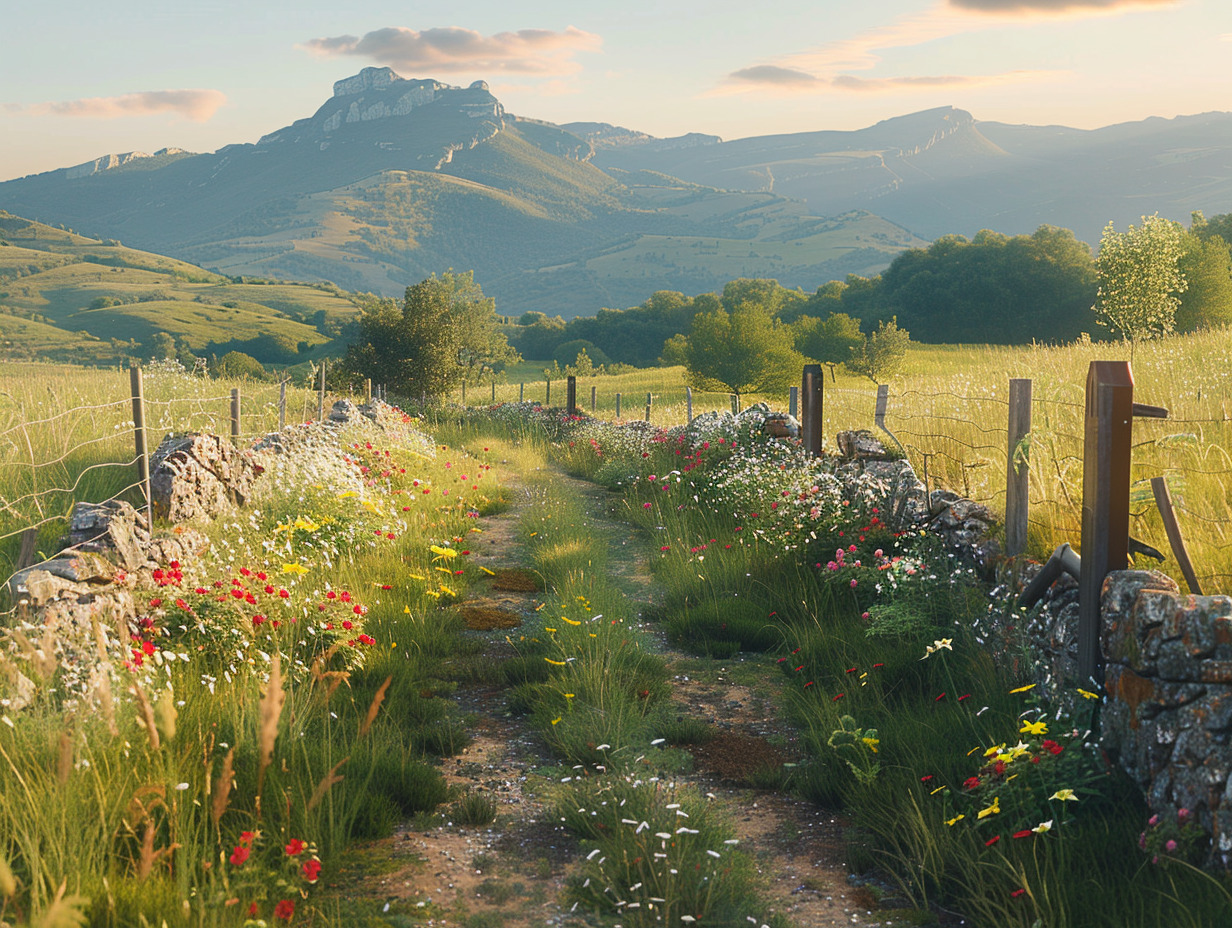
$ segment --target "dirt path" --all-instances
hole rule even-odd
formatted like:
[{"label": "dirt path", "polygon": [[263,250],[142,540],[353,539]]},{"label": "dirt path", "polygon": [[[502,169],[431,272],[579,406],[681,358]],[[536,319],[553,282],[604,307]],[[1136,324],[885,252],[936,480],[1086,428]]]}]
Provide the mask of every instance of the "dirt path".
[{"label": "dirt path", "polygon": [[[580,858],[576,841],[551,819],[542,796],[568,773],[533,731],[508,711],[501,689],[469,684],[455,694],[474,741],[460,755],[441,760],[441,771],[458,790],[485,793],[497,800],[497,821],[483,828],[454,825],[448,815],[406,825],[390,838],[361,847],[339,878],[338,893],[345,898],[343,925],[457,925],[466,928],[512,928],[593,923],[569,911],[563,900],[567,877]],[[743,784],[751,758],[795,760],[791,738],[784,738],[775,675],[768,662],[737,658],[727,662],[687,656],[668,647],[655,625],[642,625],[669,662],[678,713],[708,721],[719,733],[713,741],[689,748],[696,758],[695,772],[684,777],[725,806],[743,848],[756,860],[768,918],[777,913],[798,928],[835,925],[897,925],[892,912],[875,912],[869,891],[850,885],[844,865],[844,822],[812,804],[779,792],[755,790]],[[628,556],[610,558],[611,569],[640,614],[660,597],[646,558],[651,546],[612,513],[618,499],[599,487],[561,475],[586,502],[591,528]],[[510,510],[484,521],[483,533],[472,546],[474,562],[495,571],[519,566],[518,520],[535,503],[530,493],[515,486]],[[491,581],[470,592],[466,607],[529,615],[540,602],[537,592],[492,589]],[[473,632],[485,641],[483,660],[497,661],[509,656],[504,630]]]}]

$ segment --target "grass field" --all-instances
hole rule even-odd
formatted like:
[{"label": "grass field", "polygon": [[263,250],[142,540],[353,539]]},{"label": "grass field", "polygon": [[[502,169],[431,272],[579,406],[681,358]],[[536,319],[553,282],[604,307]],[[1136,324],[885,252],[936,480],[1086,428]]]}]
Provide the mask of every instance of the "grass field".
[{"label": "grass field", "polygon": [[[930,489],[948,488],[1003,510],[1005,497],[1009,379],[1028,378],[1033,381],[1033,415],[1030,442],[1031,549],[1042,556],[1064,540],[1077,547],[1081,524],[1083,401],[1090,361],[1128,359],[1128,347],[1111,342],[1052,347],[913,346],[902,373],[891,379],[886,424]],[[1135,419],[1131,534],[1167,553],[1168,543],[1148,485],[1151,477],[1165,475],[1203,591],[1232,586],[1232,375],[1218,362],[1232,351],[1232,330],[1221,330],[1142,344],[1133,363],[1136,401],[1168,408],[1169,419]],[[663,426],[681,424],[686,417],[684,368],[673,367],[578,379],[577,400],[582,411],[591,412],[591,389],[595,388],[595,416],[614,419],[617,393],[621,394],[621,419],[644,419],[647,393],[652,394],[651,422]],[[823,435],[828,448],[839,430],[874,427],[876,384],[841,370],[825,374]],[[517,401],[520,387],[526,401],[545,401],[544,362],[527,362],[508,372],[508,382],[495,385],[496,402]],[[693,391],[693,414],[731,409],[731,395]],[[744,406],[763,400],[776,409],[787,409],[788,383],[778,393],[740,397]],[[491,386],[468,389],[469,406],[492,400]],[[564,406],[566,385],[563,379],[551,383],[551,404]],[[1172,557],[1162,567],[1182,581]],[[881,438],[892,448],[895,441],[882,433]]]}]

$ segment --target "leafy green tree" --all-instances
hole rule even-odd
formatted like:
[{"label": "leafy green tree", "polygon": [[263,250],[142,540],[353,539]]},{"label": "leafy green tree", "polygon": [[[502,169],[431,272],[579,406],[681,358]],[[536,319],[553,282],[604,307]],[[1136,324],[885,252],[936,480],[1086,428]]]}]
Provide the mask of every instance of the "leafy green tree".
[{"label": "leafy green tree", "polygon": [[553,359],[562,369],[577,365],[577,360],[580,354],[586,354],[591,365],[602,365],[610,363],[610,359],[607,354],[590,342],[584,339],[576,339],[559,345],[553,354]]},{"label": "leafy green tree", "polygon": [[1140,341],[1171,333],[1175,329],[1176,313],[1187,284],[1179,263],[1183,252],[1183,230],[1180,224],[1155,215],[1142,217],[1140,226],[1130,225],[1125,233],[1117,232],[1111,221],[1105,226],[1096,263],[1099,285],[1095,308],[1098,323],[1121,335],[1130,343],[1132,360],[1135,348]]},{"label": "leafy green tree", "polygon": [[721,301],[724,309],[730,312],[745,304],[755,304],[771,315],[780,317],[786,314],[790,317],[792,307],[805,302],[805,295],[800,290],[790,290],[781,286],[777,280],[760,278],[739,278],[729,282],[724,286]]},{"label": "leafy green tree", "polygon": [[175,340],[173,336],[165,332],[159,331],[151,334],[146,340],[144,346],[146,356],[152,360],[161,360],[167,358],[175,358],[177,354]]},{"label": "leafy green tree", "polygon": [[229,351],[211,365],[213,374],[217,377],[231,379],[248,379],[261,380],[265,379],[266,372],[262,364],[250,355],[237,351]]},{"label": "leafy green tree", "polygon": [[1221,236],[1215,235],[1202,238],[1190,232],[1184,235],[1182,243],[1183,251],[1177,264],[1187,284],[1176,312],[1176,330],[1182,332],[1188,332],[1232,323],[1232,248]]},{"label": "leafy green tree", "polygon": [[852,352],[862,347],[864,343],[864,337],[860,329],[859,321],[842,312],[833,312],[823,320],[808,316],[801,316],[792,326],[795,336],[795,346],[805,357],[829,365],[834,379],[834,370],[837,364],[847,362],[852,356]]},{"label": "leafy green tree", "polygon": [[898,328],[896,319],[892,318],[879,324],[878,328],[865,338],[847,361],[848,368],[856,373],[867,377],[879,385],[901,370],[910,342],[910,336],[907,330]]},{"label": "leafy green tree", "polygon": [[344,364],[357,377],[368,377],[397,391],[415,395],[420,393],[443,394],[461,382],[479,382],[516,357],[498,326],[493,301],[483,296],[471,273],[459,274],[449,272],[408,287],[401,308],[394,300],[371,298],[364,301],[358,337],[348,350]]},{"label": "leafy green tree", "polygon": [[795,348],[791,330],[761,307],[745,303],[731,312],[720,308],[694,316],[685,355],[689,379],[693,386],[709,390],[725,390],[739,395],[751,392],[782,392],[799,374],[804,358]]}]

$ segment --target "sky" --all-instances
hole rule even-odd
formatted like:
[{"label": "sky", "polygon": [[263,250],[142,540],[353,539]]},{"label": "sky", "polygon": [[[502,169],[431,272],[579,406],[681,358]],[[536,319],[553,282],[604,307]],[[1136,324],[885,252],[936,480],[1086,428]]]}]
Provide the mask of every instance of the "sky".
[{"label": "sky", "polygon": [[711,0],[608,0],[481,0],[449,4],[372,0],[351,6],[335,0],[301,0],[293,4],[263,0],[126,0],[121,5],[79,0],[4,0],[0,66],[0,180],[70,166],[110,153],[177,147],[202,152],[257,138],[314,112],[331,95],[333,82],[371,66],[388,66],[407,78],[433,78],[457,86],[484,79],[509,113],[555,122],[602,121],[664,137],[699,131],[729,139],[784,132],[860,128],[890,117],[951,104],[981,120],[1090,128],[1146,118],[1232,109],[1232,0],[813,0],[806,2]]}]

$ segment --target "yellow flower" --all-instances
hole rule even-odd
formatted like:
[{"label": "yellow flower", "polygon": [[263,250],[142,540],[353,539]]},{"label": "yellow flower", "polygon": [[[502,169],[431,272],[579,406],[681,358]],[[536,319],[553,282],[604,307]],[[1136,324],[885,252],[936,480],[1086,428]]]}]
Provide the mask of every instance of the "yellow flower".
[{"label": "yellow flower", "polygon": [[994,797],[992,804],[988,807],[978,812],[977,818],[981,820],[992,815],[1000,813],[999,802],[999,797]]},{"label": "yellow flower", "polygon": [[441,595],[440,592],[432,590],[425,590],[423,594],[439,599]]},{"label": "yellow flower", "polygon": [[445,584],[440,584],[440,588],[441,592],[450,596],[457,596],[457,593],[450,588],[444,585]]},{"label": "yellow flower", "polygon": [[344,499],[356,497],[360,494],[356,491],[352,490],[348,490],[341,493],[337,494],[337,499]]},{"label": "yellow flower", "polygon": [[1006,747],[1006,743],[1001,744],[987,749],[984,753],[984,757],[990,757],[1002,753]]},{"label": "yellow flower", "polygon": [[446,559],[451,559],[457,557],[458,552],[451,548],[442,547],[437,545],[430,545],[430,551],[436,556],[433,560]]},{"label": "yellow flower", "polygon": [[561,616],[562,621],[563,621],[570,625],[575,626],[580,626],[582,623],[578,621],[571,620],[564,616]]},{"label": "yellow flower", "polygon": [[421,581],[427,579],[422,575],[411,573],[407,575],[411,579]]},{"label": "yellow flower", "polygon": [[554,725],[558,724],[562,719],[562,717],[558,717],[550,722],[552,723],[550,724]]},{"label": "yellow flower", "polygon": [[495,572],[485,567],[481,566],[480,565],[480,569],[485,573],[491,576],[495,576]]},{"label": "yellow flower", "polygon": [[282,573],[287,574],[294,574],[301,575],[308,572],[309,569],[297,563],[285,563],[282,567]]},{"label": "yellow flower", "polygon": [[1079,801],[1078,797],[1075,794],[1073,789],[1065,788],[1057,791],[1049,797],[1049,800],[1072,801]]},{"label": "yellow flower", "polygon": [[952,645],[952,639],[949,638],[937,639],[932,645],[927,646],[925,655],[921,660],[926,659],[935,652],[944,649],[953,650]]},{"label": "yellow flower", "polygon": [[1030,830],[1038,834],[1042,834],[1051,830],[1053,824],[1053,820],[1044,821]]},{"label": "yellow flower", "polygon": [[1022,733],[1028,733],[1034,735],[1042,735],[1047,733],[1047,725],[1042,721],[1033,722],[1025,721],[1023,725],[1019,730]]},{"label": "yellow flower", "polygon": [[453,571],[451,569],[443,567],[434,567],[437,571],[445,573],[449,575],[453,575]]},{"label": "yellow flower", "polygon": [[950,819],[946,820],[945,824],[948,826],[953,826],[959,821],[965,818],[965,815],[960,813],[960,814]]},{"label": "yellow flower", "polygon": [[1101,698],[1099,694],[1081,688],[1077,688],[1077,692],[1086,699],[1092,699],[1097,700]]},{"label": "yellow flower", "polygon": [[1034,683],[1027,685],[1010,690],[1010,694],[1016,694],[1026,692],[1034,688],[1037,684]]},{"label": "yellow flower", "polygon": [[564,695],[566,699],[570,699],[575,698],[575,694],[571,693],[565,693]]},{"label": "yellow flower", "polygon": [[546,627],[545,625],[544,630],[551,633],[556,633],[557,629],[553,627]]},{"label": "yellow flower", "polygon": [[567,662],[565,661],[559,661],[548,658],[545,657],[545,661],[552,665],[557,666],[566,666]]},{"label": "yellow flower", "polygon": [[320,527],[318,524],[307,518],[297,517],[294,523],[294,528],[301,530],[311,532],[317,531]]},{"label": "yellow flower", "polygon": [[404,607],[404,613],[407,614],[411,614],[411,610],[409,609],[409,605],[408,605]]},{"label": "yellow flower", "polygon": [[865,745],[874,753],[878,753],[879,738],[865,737],[861,739]]}]

